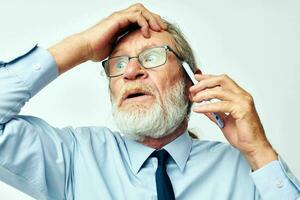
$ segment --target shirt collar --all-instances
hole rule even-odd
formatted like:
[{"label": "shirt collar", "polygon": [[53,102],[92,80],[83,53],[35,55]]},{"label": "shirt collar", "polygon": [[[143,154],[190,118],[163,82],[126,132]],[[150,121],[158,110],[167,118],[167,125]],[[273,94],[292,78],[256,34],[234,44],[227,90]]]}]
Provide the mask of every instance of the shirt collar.
[{"label": "shirt collar", "polygon": [[186,165],[186,163],[190,154],[190,153],[192,146],[192,140],[187,131],[181,135],[173,141],[170,143],[164,146],[163,148],[168,151],[168,152],[174,160],[179,168],[180,168],[181,173],[183,171]]},{"label": "shirt collar", "polygon": [[[181,135],[174,140],[170,143],[164,146],[163,148],[168,151],[171,156],[182,172],[184,169],[187,161],[191,150],[192,145],[192,141],[187,131]],[[138,142],[128,138],[124,137],[124,139],[129,156],[130,161],[133,172],[136,174],[138,173],[143,164],[150,155],[155,149],[144,145]]]}]

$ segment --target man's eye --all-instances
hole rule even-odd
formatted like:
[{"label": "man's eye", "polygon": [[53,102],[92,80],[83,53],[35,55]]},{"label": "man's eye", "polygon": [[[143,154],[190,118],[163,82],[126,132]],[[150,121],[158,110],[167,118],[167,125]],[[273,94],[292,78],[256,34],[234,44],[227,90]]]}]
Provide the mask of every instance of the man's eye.
[{"label": "man's eye", "polygon": [[144,60],[144,62],[148,63],[149,62],[156,62],[158,58],[158,55],[156,54],[150,54],[146,56]]},{"label": "man's eye", "polygon": [[119,69],[121,69],[125,67],[126,67],[127,63],[124,61],[120,61],[116,63],[115,62],[115,67]]}]

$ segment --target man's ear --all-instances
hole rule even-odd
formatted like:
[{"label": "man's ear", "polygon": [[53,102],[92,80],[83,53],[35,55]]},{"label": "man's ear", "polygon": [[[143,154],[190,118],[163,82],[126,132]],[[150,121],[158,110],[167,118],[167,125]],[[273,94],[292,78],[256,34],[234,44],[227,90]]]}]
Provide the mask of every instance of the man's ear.
[{"label": "man's ear", "polygon": [[[193,84],[190,78],[188,76],[188,83],[189,81],[188,87],[191,87]],[[200,74],[201,76],[202,72],[200,69],[195,69],[197,70],[193,73],[196,74]]]},{"label": "man's ear", "polygon": [[197,69],[194,74],[198,74],[202,75],[202,71],[199,69]]},{"label": "man's ear", "polygon": [[[188,81],[187,86],[188,88],[192,86],[193,84],[189,77],[187,76],[188,77]],[[198,74],[202,75],[202,71],[200,69],[196,69],[196,72],[195,70],[194,74]]]}]

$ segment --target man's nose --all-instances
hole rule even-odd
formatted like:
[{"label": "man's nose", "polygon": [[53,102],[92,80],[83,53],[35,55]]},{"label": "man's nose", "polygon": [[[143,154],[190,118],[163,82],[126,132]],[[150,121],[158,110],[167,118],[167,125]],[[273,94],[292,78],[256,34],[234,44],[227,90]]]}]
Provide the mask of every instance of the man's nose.
[{"label": "man's nose", "polygon": [[148,75],[145,69],[142,67],[137,58],[133,58],[132,60],[131,58],[128,64],[125,68],[124,75],[123,74],[124,79],[130,80],[141,79],[146,78]]}]

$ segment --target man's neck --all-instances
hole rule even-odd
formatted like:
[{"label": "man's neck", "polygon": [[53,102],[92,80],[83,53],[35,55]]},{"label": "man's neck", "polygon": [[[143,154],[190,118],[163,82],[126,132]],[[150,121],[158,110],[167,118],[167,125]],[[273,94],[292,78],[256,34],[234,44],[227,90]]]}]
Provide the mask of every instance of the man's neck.
[{"label": "man's neck", "polygon": [[171,142],[184,133],[184,132],[187,128],[187,122],[185,119],[180,126],[172,133],[168,135],[161,138],[156,138],[146,137],[141,143],[152,148],[156,149],[160,149],[167,144]]}]

